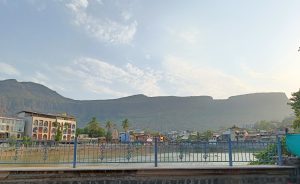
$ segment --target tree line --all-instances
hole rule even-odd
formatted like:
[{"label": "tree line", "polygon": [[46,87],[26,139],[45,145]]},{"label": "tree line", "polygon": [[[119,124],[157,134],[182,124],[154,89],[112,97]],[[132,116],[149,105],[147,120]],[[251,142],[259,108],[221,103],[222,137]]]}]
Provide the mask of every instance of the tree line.
[{"label": "tree line", "polygon": [[[104,127],[102,127],[100,122],[95,118],[97,117],[93,117],[90,122],[86,123],[88,124],[83,128],[77,128],[76,131],[76,136],[78,136],[80,134],[86,134],[91,138],[102,137],[106,137],[107,142],[112,140],[112,130],[116,128],[116,124],[110,120],[107,120]],[[130,126],[129,120],[127,118],[122,121],[122,127],[125,132],[127,132]]]}]

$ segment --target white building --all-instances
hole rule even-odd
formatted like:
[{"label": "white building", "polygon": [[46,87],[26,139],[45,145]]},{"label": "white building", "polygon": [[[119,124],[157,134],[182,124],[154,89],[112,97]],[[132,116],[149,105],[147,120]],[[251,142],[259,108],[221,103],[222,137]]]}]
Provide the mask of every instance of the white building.
[{"label": "white building", "polygon": [[12,137],[16,137],[14,138],[20,139],[24,136],[24,132],[25,122],[23,119],[7,117],[0,117],[0,139],[6,139]]}]

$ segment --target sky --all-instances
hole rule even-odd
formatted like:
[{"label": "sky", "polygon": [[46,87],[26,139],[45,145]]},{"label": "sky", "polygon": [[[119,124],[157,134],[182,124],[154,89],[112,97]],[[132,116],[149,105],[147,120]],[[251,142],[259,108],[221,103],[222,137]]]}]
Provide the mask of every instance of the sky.
[{"label": "sky", "polygon": [[288,97],[300,88],[300,55],[298,51],[300,44],[300,1],[264,0],[239,1],[235,0],[192,0],[188,1],[174,0],[25,0],[0,0],[0,80],[13,79],[20,81],[29,81],[43,84],[62,95],[69,98],[81,100],[96,99],[110,99],[139,94],[150,96],[211,96],[216,99],[224,99],[235,95],[262,92],[285,92]]}]

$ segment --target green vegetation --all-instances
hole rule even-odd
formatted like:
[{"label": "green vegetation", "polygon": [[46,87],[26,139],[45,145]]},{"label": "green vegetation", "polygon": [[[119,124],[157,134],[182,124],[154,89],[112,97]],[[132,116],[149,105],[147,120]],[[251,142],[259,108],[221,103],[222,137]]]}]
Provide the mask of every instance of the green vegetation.
[{"label": "green vegetation", "polygon": [[292,97],[290,99],[291,102],[289,103],[294,111],[295,116],[296,116],[294,121],[293,123],[293,127],[295,130],[295,132],[300,132],[300,88],[299,91],[294,93],[292,93]]},{"label": "green vegetation", "polygon": [[91,121],[87,124],[85,128],[82,129],[78,128],[76,130],[76,135],[83,134],[88,134],[88,136],[92,138],[103,137],[106,135],[105,132],[105,131],[100,125],[100,121],[99,123],[97,119],[95,118],[97,117],[93,117]]},{"label": "green vegetation", "polygon": [[273,122],[264,120],[262,121],[257,122],[254,124],[254,128],[256,129],[263,130],[273,130],[275,129],[277,125],[276,122]]},{"label": "green vegetation", "polygon": [[[277,145],[275,144],[271,144],[264,150],[258,153],[254,154],[257,160],[250,163],[250,165],[273,165],[277,163],[277,159],[278,155],[277,150]],[[286,145],[286,141],[284,137],[281,141],[281,147],[282,155],[285,156],[290,156],[290,154],[287,150]]]},{"label": "green vegetation", "polygon": [[112,142],[112,129],[114,126],[113,122],[109,120],[107,122],[106,120],[106,125],[105,126],[107,129],[106,136],[106,140],[110,142],[111,140]]},{"label": "green vegetation", "polygon": [[213,137],[213,132],[210,130],[208,130],[204,132],[203,135],[205,140],[207,141]]},{"label": "green vegetation", "polygon": [[32,145],[32,142],[31,137],[27,136],[24,136],[23,138],[23,142],[22,142],[25,147]]},{"label": "green vegetation", "polygon": [[62,140],[62,134],[61,125],[59,125],[58,122],[56,128],[55,141],[57,141],[57,142]]},{"label": "green vegetation", "polygon": [[122,123],[122,127],[126,133],[128,130],[130,125],[129,124],[129,120],[127,118],[123,120]]},{"label": "green vegetation", "polygon": [[101,137],[105,136],[105,130],[100,126],[100,122],[97,121],[96,117],[93,117],[91,121],[89,122],[85,128],[84,127],[85,133],[86,133],[90,136],[89,137],[95,138],[96,137]]},{"label": "green vegetation", "polygon": [[8,140],[9,145],[11,146],[15,146],[17,142],[17,140],[15,136],[10,136]]}]

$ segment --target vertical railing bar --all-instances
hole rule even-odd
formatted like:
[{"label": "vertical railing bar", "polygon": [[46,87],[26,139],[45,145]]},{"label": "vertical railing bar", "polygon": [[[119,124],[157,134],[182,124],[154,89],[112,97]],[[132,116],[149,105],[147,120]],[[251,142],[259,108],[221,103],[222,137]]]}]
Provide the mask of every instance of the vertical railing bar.
[{"label": "vertical railing bar", "polygon": [[73,168],[76,168],[77,159],[76,161],[77,157],[77,136],[76,136],[74,141],[74,145],[73,160]]},{"label": "vertical railing bar", "polygon": [[279,166],[282,166],[282,154],[281,143],[281,139],[278,135],[276,136],[277,140],[277,149],[278,163]]},{"label": "vertical railing bar", "polygon": [[157,144],[158,140],[157,142],[157,137],[155,137],[155,141],[154,152],[155,156],[154,154],[155,158],[155,167],[159,166],[158,165],[158,162],[157,164],[158,160],[157,156],[158,150],[158,145]]},{"label": "vertical railing bar", "polygon": [[232,144],[230,136],[229,135],[228,142],[229,156],[229,166],[233,166],[232,161]]}]

